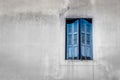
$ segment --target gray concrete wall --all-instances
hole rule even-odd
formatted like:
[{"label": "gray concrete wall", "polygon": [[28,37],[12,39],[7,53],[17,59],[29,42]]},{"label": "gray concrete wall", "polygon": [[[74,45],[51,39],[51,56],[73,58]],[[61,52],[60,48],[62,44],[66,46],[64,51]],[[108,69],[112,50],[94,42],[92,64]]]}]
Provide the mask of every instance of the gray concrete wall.
[{"label": "gray concrete wall", "polygon": [[[120,0],[29,0],[31,1],[25,0],[0,0],[0,80],[120,80],[120,65],[119,61],[120,53],[119,55],[120,49],[120,36],[119,38],[120,30],[120,10],[119,12],[120,6]],[[76,18],[85,17],[89,17],[93,18],[93,49],[94,61],[65,61],[65,18],[69,18],[71,17]]]}]

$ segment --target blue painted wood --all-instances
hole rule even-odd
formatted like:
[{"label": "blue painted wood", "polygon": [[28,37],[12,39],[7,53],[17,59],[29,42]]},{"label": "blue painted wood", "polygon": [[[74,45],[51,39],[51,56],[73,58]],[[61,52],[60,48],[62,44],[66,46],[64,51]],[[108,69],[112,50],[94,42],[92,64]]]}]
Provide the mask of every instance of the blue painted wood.
[{"label": "blue painted wood", "polygon": [[72,24],[67,24],[67,59],[71,59],[72,57],[72,50],[73,52],[72,47],[73,47],[72,44],[73,42],[72,37],[73,27],[72,29]]},{"label": "blue painted wood", "polygon": [[81,52],[79,53],[81,53],[81,57],[79,58],[84,59],[86,58],[86,21],[84,19],[80,19],[80,42],[81,40],[80,48]]},{"label": "blue painted wood", "polygon": [[79,59],[79,20],[75,20],[77,21],[74,21],[73,26],[73,56],[74,54],[73,59]]},{"label": "blue painted wood", "polygon": [[93,55],[92,52],[93,54],[92,49],[92,23],[91,23],[84,19],[80,19],[80,34],[81,42],[80,47],[81,53],[80,51],[81,57],[81,59],[88,59],[92,60],[93,59]]},{"label": "blue painted wood", "polygon": [[87,22],[86,31],[86,47],[87,59],[88,57],[91,61],[93,59],[93,55],[92,46],[92,24],[89,22]]},{"label": "blue painted wood", "polygon": [[92,45],[92,23],[91,23],[88,21],[84,19],[78,19],[80,20],[76,20],[70,23],[67,23],[66,28],[67,26],[67,31],[66,35],[67,37],[66,42],[67,42],[66,46],[67,50],[67,55],[66,55],[67,57],[65,58],[70,59],[85,59],[92,60],[93,58],[93,53],[92,48],[93,50]]},{"label": "blue painted wood", "polygon": [[77,20],[72,23],[67,24],[67,59],[79,59],[79,42],[78,38],[79,40],[78,34],[79,36],[79,20]]}]

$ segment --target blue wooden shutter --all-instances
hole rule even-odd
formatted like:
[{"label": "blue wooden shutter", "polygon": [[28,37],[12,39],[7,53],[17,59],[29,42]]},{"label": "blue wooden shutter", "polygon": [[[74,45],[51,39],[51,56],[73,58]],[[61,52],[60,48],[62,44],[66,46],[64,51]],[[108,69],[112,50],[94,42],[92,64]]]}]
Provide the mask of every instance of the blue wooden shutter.
[{"label": "blue wooden shutter", "polygon": [[81,55],[81,59],[91,59],[89,60],[93,59],[92,48],[92,23],[91,23],[84,19],[80,19],[80,37],[81,41],[80,39],[81,42],[80,47],[81,53],[80,51]]},{"label": "blue wooden shutter", "polygon": [[73,32],[72,24],[68,23],[70,24],[67,24],[67,59],[72,59],[72,52],[73,54],[72,50],[73,51],[72,49],[73,45],[72,47],[73,40],[72,42],[73,36],[72,32]]},{"label": "blue wooden shutter", "polygon": [[73,54],[74,54],[73,58],[75,59],[79,59],[79,20],[75,20],[77,21],[74,21],[73,26]]},{"label": "blue wooden shutter", "polygon": [[78,41],[79,37],[78,39],[79,31],[79,20],[76,20],[71,23],[67,23],[67,59],[79,59],[79,39]]},{"label": "blue wooden shutter", "polygon": [[86,31],[86,48],[87,58],[91,60],[93,59],[92,48],[92,24],[89,22],[87,22]]},{"label": "blue wooden shutter", "polygon": [[85,38],[86,34],[85,36],[86,32],[86,29],[85,31],[86,25],[86,21],[84,19],[80,19],[80,38],[81,44],[80,42],[80,47],[81,53],[80,51],[81,57],[79,58],[84,59],[86,58],[86,51],[85,53],[86,49],[86,40],[85,42],[86,36]]},{"label": "blue wooden shutter", "polygon": [[77,20],[79,19],[68,20],[67,24],[66,25],[66,59],[84,59],[91,60],[93,59],[92,44],[92,23],[88,20],[82,18],[82,19]]}]

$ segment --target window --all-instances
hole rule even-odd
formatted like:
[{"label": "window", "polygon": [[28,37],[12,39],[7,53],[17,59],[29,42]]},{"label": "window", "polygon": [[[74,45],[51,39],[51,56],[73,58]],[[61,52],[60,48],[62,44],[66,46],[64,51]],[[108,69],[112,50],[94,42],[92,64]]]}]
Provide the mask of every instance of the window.
[{"label": "window", "polygon": [[92,44],[92,19],[90,18],[67,18],[66,21],[66,43],[65,47],[66,45],[65,59],[68,60],[93,60]]}]

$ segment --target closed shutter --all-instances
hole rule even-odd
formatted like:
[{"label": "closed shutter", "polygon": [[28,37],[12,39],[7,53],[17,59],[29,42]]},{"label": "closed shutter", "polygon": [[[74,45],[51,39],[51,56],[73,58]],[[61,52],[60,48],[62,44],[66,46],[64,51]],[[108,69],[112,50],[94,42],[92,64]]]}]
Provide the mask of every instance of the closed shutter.
[{"label": "closed shutter", "polygon": [[81,42],[80,47],[81,53],[80,51],[81,55],[81,59],[85,59],[86,57],[86,40],[85,42],[86,38],[85,35],[86,37],[86,21],[84,19],[80,19],[80,40]]},{"label": "closed shutter", "polygon": [[68,59],[72,60],[70,59],[76,60],[74,59],[89,60],[93,60],[93,56],[92,45],[92,21],[89,19],[82,18],[80,19],[70,19],[66,21],[67,25],[66,23],[66,57],[67,61]]},{"label": "closed shutter", "polygon": [[92,60],[93,59],[92,50],[92,24],[89,22],[87,22],[86,31],[86,48],[87,58],[88,60]]},{"label": "closed shutter", "polygon": [[72,59],[72,55],[73,51],[72,49],[73,45],[72,46],[73,42],[73,39],[72,41],[73,37],[73,29],[72,24],[68,23],[70,24],[67,24],[67,59]]},{"label": "closed shutter", "polygon": [[67,59],[79,59],[79,39],[78,41],[79,37],[78,39],[79,31],[79,20],[75,20],[70,23],[67,23]]},{"label": "closed shutter", "polygon": [[85,59],[89,60],[93,59],[92,50],[92,24],[86,20],[84,19],[80,19],[80,34],[81,42],[80,47],[81,53],[80,51],[81,55],[81,59]]},{"label": "closed shutter", "polygon": [[73,33],[73,54],[74,54],[73,58],[75,59],[79,59],[79,20],[75,20],[73,24],[73,30],[74,28]]}]

